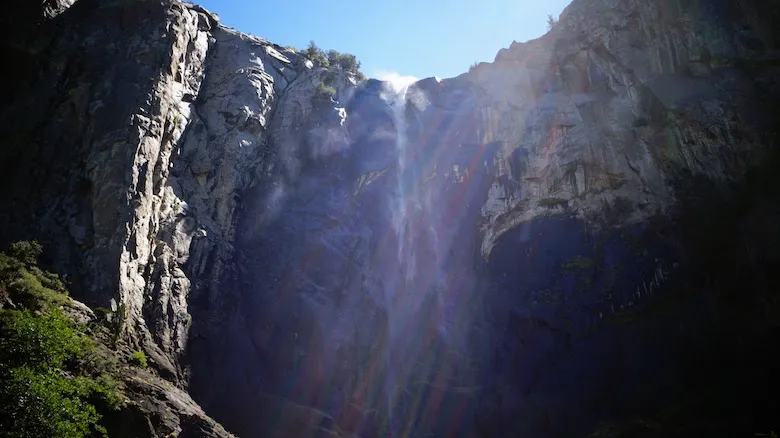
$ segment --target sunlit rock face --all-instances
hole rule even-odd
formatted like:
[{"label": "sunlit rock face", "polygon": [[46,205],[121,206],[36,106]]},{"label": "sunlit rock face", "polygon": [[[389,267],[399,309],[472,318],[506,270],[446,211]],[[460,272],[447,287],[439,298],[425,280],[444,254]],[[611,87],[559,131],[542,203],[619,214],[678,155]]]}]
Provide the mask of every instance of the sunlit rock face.
[{"label": "sunlit rock face", "polygon": [[[22,62],[2,114],[2,202],[15,207],[1,212],[0,241],[39,237],[54,268],[70,275],[81,298],[92,305],[126,307],[126,341],[146,351],[154,368],[169,381],[188,389],[209,414],[242,437],[375,436],[582,436],[603,419],[638,412],[673,395],[686,376],[676,371],[676,360],[687,352],[669,347],[673,340],[692,338],[708,303],[699,301],[675,318],[659,316],[631,331],[619,323],[677,283],[691,260],[686,233],[677,222],[709,191],[726,194],[774,143],[769,134],[778,91],[778,42],[770,27],[778,8],[721,1],[661,2],[577,0],[546,36],[501,50],[496,59],[454,79],[427,78],[410,85],[369,80],[358,85],[351,74],[317,67],[296,52],[222,26],[202,8],[177,2],[78,2],[12,51]],[[744,246],[752,261],[759,246],[754,236]],[[324,81],[337,89],[332,99],[317,90]]]},{"label": "sunlit rock face", "polygon": [[776,55],[776,39],[760,16],[766,8],[718,1],[705,2],[695,5],[677,1],[648,5],[626,1],[610,2],[575,2],[564,11],[554,29],[540,39],[501,50],[492,64],[481,64],[466,77],[487,93],[487,103],[484,113],[488,138],[502,142],[500,174],[483,209],[488,223],[482,251],[487,254],[499,235],[551,208],[565,209],[586,220],[604,218],[604,205],[619,205],[624,212],[621,223],[633,223],[666,210],[674,194],[669,182],[678,168],[722,182],[739,177],[750,162],[750,153],[763,143],[757,132],[770,121],[758,102],[766,102],[766,84],[775,82],[777,72],[772,68],[749,69]]}]

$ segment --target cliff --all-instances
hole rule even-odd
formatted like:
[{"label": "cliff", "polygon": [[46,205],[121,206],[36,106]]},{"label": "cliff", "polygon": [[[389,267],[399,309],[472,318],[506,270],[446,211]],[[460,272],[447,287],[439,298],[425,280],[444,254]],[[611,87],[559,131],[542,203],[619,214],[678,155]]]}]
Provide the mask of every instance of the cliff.
[{"label": "cliff", "polygon": [[[761,170],[777,143],[774,115],[778,95],[780,43],[772,28],[777,16],[776,2],[575,0],[545,36],[501,50],[494,60],[453,79],[425,79],[404,89],[374,80],[359,82],[351,72],[316,66],[300,53],[220,25],[216,16],[195,5],[179,2],[81,0],[31,12],[35,24],[6,27],[4,48],[16,65],[2,91],[0,171],[0,244],[33,237],[45,243],[44,263],[68,276],[73,294],[91,307],[126,308],[122,337],[133,348],[143,349],[157,375],[190,392],[204,410],[241,436],[301,436],[316,431],[332,436],[443,435],[453,427],[465,436],[555,436],[584,433],[602,419],[644,412],[682,389],[681,355],[713,321],[696,309],[725,306],[721,295],[701,292],[721,265],[707,256],[729,249],[728,260],[749,260],[750,283],[721,279],[724,291],[737,284],[755,291],[745,302],[770,299],[771,280],[755,280],[777,263],[772,191]],[[681,290],[686,298],[669,317],[654,316],[630,331],[619,320]],[[337,90],[333,97],[320,93],[323,82]],[[718,245],[705,231],[729,236]]]}]

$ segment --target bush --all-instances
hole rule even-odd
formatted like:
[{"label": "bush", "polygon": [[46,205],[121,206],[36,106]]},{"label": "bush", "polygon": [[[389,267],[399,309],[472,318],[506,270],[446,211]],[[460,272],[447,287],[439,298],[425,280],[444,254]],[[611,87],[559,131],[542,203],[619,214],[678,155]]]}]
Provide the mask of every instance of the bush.
[{"label": "bush", "polygon": [[553,16],[548,14],[547,21],[547,26],[548,30],[552,30],[555,25],[556,25],[557,21]]},{"label": "bush", "polygon": [[136,351],[131,355],[130,360],[131,363],[142,368],[147,368],[148,366],[147,359],[144,352],[142,351]]},{"label": "bush", "polygon": [[595,262],[593,259],[579,255],[577,255],[565,261],[562,266],[564,270],[589,270],[595,268]]},{"label": "bush", "polygon": [[56,275],[42,270],[32,265],[42,251],[37,243],[21,242],[13,245],[7,254],[0,253],[0,288],[14,295],[15,302],[37,310],[3,310],[0,320],[0,393],[0,434],[4,437],[53,437],[76,438],[106,435],[106,431],[99,423],[101,418],[100,411],[117,408],[122,402],[119,384],[110,374],[113,370],[110,361],[103,357],[98,346],[56,306],[67,301],[62,283]]},{"label": "bush", "polygon": [[78,358],[87,347],[85,341],[75,330],[72,325],[58,309],[40,316],[35,315],[28,310],[16,313],[15,317],[11,319],[3,329],[3,337],[0,341],[3,359],[0,368],[26,366],[34,370],[41,371],[63,368],[67,360],[73,358]]},{"label": "bush", "polygon": [[327,53],[316,45],[315,41],[310,41],[309,46],[302,53],[313,62],[316,66],[337,68],[357,76],[359,80],[365,80],[365,76],[359,70],[361,65],[354,55],[346,53],[342,53],[335,50],[328,50]]},{"label": "bush", "polygon": [[19,241],[21,242],[16,242],[11,245],[8,251],[8,255],[24,263],[32,265],[36,264],[42,252],[42,246],[36,241]]},{"label": "bush", "polygon": [[544,198],[539,200],[537,204],[540,206],[545,207],[551,208],[559,206],[568,206],[568,200],[560,198]]},{"label": "bush", "polygon": [[3,436],[10,437],[47,437],[78,438],[92,436],[94,432],[106,437],[106,429],[98,424],[100,417],[95,407],[87,402],[91,389],[88,379],[81,377],[66,379],[52,370],[40,372],[27,367],[21,367],[10,370],[4,378],[5,383],[0,391],[0,399],[3,409],[0,419],[0,428],[4,431]]},{"label": "bush", "polygon": [[360,63],[353,54],[341,53],[337,51],[333,50],[329,50],[327,56],[329,62],[331,66],[336,66],[340,68],[345,71],[353,73],[357,73],[360,67]]},{"label": "bush", "polygon": [[65,303],[68,299],[65,287],[61,279],[55,274],[41,269],[34,265],[42,252],[42,247],[35,241],[23,241],[12,244],[6,253],[0,253],[0,285],[6,290],[13,301],[27,308],[40,309],[47,307],[53,304],[57,305]]},{"label": "bush", "polygon": [[6,288],[14,302],[22,305],[27,308],[40,309],[44,308],[53,304],[64,304],[68,299],[66,295],[51,288],[45,286],[43,282],[48,282],[47,278],[36,275],[32,272],[27,270],[22,270],[17,273],[16,278],[6,284]]},{"label": "bush", "polygon": [[317,66],[325,67],[329,67],[329,63],[328,59],[325,55],[324,51],[318,47],[314,41],[310,41],[309,46],[305,49],[304,54],[308,58]]},{"label": "bush", "polygon": [[112,348],[116,349],[123,333],[126,317],[126,307],[124,303],[120,303],[117,308],[116,312],[103,307],[97,307],[93,309],[99,325],[108,330],[110,337],[110,343]]},{"label": "bush", "polygon": [[327,98],[329,99],[335,97],[336,91],[334,87],[325,84],[321,82],[319,83],[317,88],[316,93],[318,97]]},{"label": "bush", "polygon": [[[49,436],[78,438],[97,434],[105,436],[105,430],[99,423],[100,417],[96,404],[113,409],[120,405],[122,398],[115,380],[98,369],[90,367],[86,359],[95,354],[95,347],[59,310],[53,309],[42,315],[36,315],[28,310],[18,312],[4,321],[0,338],[0,378],[5,382],[0,391],[0,431],[10,431],[3,436],[14,437],[32,437]],[[95,377],[88,374],[76,375],[91,372],[99,375]]]}]

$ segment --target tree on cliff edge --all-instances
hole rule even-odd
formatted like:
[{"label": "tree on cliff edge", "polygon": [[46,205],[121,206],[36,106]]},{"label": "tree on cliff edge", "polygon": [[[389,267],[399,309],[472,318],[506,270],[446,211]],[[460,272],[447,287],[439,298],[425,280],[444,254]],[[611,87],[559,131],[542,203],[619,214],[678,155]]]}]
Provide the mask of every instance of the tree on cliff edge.
[{"label": "tree on cliff edge", "polygon": [[547,23],[547,28],[548,30],[552,30],[552,29],[557,22],[555,18],[550,14],[548,14]]}]

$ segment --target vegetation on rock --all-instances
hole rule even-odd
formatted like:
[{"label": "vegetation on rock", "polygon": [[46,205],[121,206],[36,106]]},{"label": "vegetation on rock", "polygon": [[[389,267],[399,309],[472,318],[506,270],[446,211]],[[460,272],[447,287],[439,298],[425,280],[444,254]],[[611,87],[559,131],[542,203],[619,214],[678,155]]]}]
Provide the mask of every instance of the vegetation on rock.
[{"label": "vegetation on rock", "polygon": [[556,25],[557,21],[552,15],[548,14],[547,21],[547,28],[548,30],[552,30],[555,25]]},{"label": "vegetation on rock", "polygon": [[568,200],[560,198],[543,198],[538,201],[538,206],[553,208],[559,206],[568,206]]},{"label": "vegetation on rock", "polygon": [[0,253],[0,290],[4,290],[10,299],[6,308],[0,309],[0,423],[0,437],[51,437],[74,438],[106,435],[106,429],[101,423],[102,412],[119,408],[124,401],[115,377],[117,364],[103,348],[86,335],[90,328],[76,325],[61,309],[69,300],[62,282],[57,275],[38,268],[36,264],[42,247],[35,242],[19,242],[12,245],[6,253]]},{"label": "vegetation on rock", "polygon": [[577,255],[565,261],[562,266],[564,270],[588,270],[592,269],[596,265],[593,259],[579,255]]},{"label": "vegetation on rock", "polygon": [[38,259],[42,253],[42,246],[36,241],[19,241],[21,242],[16,242],[10,245],[8,252],[9,256],[23,263],[32,265],[36,264]]},{"label": "vegetation on rock", "polygon": [[336,92],[335,88],[324,83],[319,83],[316,90],[317,97],[327,98],[331,98],[335,96]]},{"label": "vegetation on rock", "polygon": [[356,59],[355,55],[339,52],[335,50],[329,50],[326,52],[322,49],[318,47],[314,41],[310,41],[309,45],[302,53],[317,66],[328,68],[336,68],[352,74],[356,76],[358,80],[362,81],[366,79],[365,75],[360,71],[361,63]]},{"label": "vegetation on rock", "polygon": [[132,354],[130,359],[131,363],[132,363],[143,368],[147,368],[148,366],[146,356],[144,352],[142,351],[137,351]]}]

